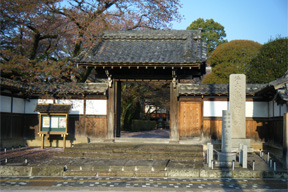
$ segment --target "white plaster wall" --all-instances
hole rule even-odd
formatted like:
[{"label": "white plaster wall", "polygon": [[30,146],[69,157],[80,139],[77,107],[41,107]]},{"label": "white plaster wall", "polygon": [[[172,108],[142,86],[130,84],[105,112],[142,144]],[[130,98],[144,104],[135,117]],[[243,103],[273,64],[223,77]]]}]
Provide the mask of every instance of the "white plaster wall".
[{"label": "white plaster wall", "polygon": [[281,105],[276,105],[278,104],[274,101],[270,101],[269,104],[269,117],[277,117],[285,115],[283,114],[286,113],[287,109],[287,106],[285,104]]},{"label": "white plaster wall", "polygon": [[25,99],[19,98],[13,98],[13,113],[23,113],[21,114],[25,113]]},{"label": "white plaster wall", "polygon": [[206,117],[221,117],[222,115],[222,110],[227,110],[228,108],[229,102],[225,101],[204,101],[203,104],[203,116]]},{"label": "white plaster wall", "polygon": [[1,108],[0,106],[1,112],[11,112],[11,97],[3,96],[1,94],[0,98],[1,102]]},{"label": "white plaster wall", "polygon": [[53,103],[53,100],[51,99],[29,99],[31,100],[26,100],[25,103],[25,113],[28,114],[38,114],[38,112],[34,112],[35,109],[38,103]]},{"label": "white plaster wall", "polygon": [[269,112],[269,117],[273,117],[274,112],[273,114],[274,109],[273,104],[275,102],[271,101],[270,101],[268,105],[269,105],[269,110],[268,114]]},{"label": "white plaster wall", "polygon": [[267,102],[260,102],[246,101],[246,117],[269,117],[269,103]]},{"label": "white plaster wall", "polygon": [[287,108],[286,104],[283,104],[281,107],[281,116],[284,116],[285,113],[287,113]]},{"label": "white plaster wall", "polygon": [[89,115],[107,115],[107,100],[86,100],[86,114]]},{"label": "white plaster wall", "polygon": [[[229,102],[225,101],[204,101],[203,104],[203,116],[206,117],[222,117],[222,110],[226,110],[229,109]],[[269,107],[269,103],[267,102],[259,102],[247,101],[246,104],[246,117],[268,117],[269,115],[269,110],[268,112]]]},{"label": "white plaster wall", "polygon": [[281,109],[279,104],[278,106],[276,102],[273,102],[274,118],[275,117],[281,116],[280,115],[280,109]]},{"label": "white plaster wall", "polygon": [[58,104],[72,104],[72,106],[71,110],[69,114],[77,114],[81,115],[84,114],[84,100],[80,99],[76,100],[78,99],[59,99],[61,100],[56,100],[55,103]]}]

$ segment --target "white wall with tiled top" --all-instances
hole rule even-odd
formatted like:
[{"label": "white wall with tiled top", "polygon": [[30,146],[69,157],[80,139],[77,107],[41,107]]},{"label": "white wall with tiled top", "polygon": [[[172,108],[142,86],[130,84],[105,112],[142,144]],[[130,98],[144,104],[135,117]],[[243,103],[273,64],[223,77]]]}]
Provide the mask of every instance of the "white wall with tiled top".
[{"label": "white wall with tiled top", "polygon": [[[228,110],[229,108],[229,102],[227,101],[204,101],[203,104],[203,116],[206,117],[222,117],[222,111],[224,110]],[[246,117],[268,117],[269,115],[269,104],[268,102],[246,101]]]},{"label": "white wall with tiled top", "polygon": [[[38,114],[38,112],[34,112],[35,108],[36,108],[37,104],[44,103],[53,103],[53,99],[29,99],[17,98],[13,97],[13,102],[11,102],[11,97],[7,96],[2,96],[1,94],[0,99],[1,101],[0,112],[12,113],[29,114]],[[107,115],[107,100],[99,100],[87,99],[86,102],[86,109],[85,113],[88,115]],[[56,99],[54,104],[71,104],[72,106],[71,110],[69,114],[76,115],[83,115],[84,113],[84,100],[82,99]],[[11,105],[13,108],[12,112],[11,110]]]}]

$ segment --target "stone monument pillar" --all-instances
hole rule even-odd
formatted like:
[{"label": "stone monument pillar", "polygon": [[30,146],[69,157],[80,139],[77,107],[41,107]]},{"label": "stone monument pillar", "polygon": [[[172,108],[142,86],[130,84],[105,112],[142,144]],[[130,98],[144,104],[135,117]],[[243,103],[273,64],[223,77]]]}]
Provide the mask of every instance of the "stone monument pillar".
[{"label": "stone monument pillar", "polygon": [[222,113],[222,138],[221,152],[218,152],[218,159],[220,166],[227,166],[231,164],[233,160],[236,161],[236,153],[233,153],[232,150],[232,142],[231,137],[232,131],[231,122],[232,124],[231,118],[232,116],[230,111],[223,110]]},{"label": "stone monument pillar", "polygon": [[226,110],[223,110],[222,113],[222,140],[221,151],[224,152],[232,152],[231,134],[231,115],[230,111]]},{"label": "stone monument pillar", "polygon": [[248,149],[250,146],[250,139],[246,139],[246,85],[246,76],[243,74],[231,74],[229,78],[229,111],[231,112],[232,124],[231,122],[232,130],[232,149],[233,151],[238,150],[238,147],[240,143],[244,145],[247,145]]}]

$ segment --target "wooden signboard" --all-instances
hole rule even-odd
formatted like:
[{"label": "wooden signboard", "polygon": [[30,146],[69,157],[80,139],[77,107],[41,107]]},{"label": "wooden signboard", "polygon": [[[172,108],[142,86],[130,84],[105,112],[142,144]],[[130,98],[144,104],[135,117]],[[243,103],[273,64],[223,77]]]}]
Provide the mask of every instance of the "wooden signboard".
[{"label": "wooden signboard", "polygon": [[42,138],[42,143],[41,147],[43,150],[44,146],[44,136],[47,135],[61,135],[63,138],[63,147],[65,150],[66,144],[66,137],[68,134],[68,113],[70,112],[72,105],[62,104],[38,104],[35,109],[35,112],[40,112],[39,121],[39,133],[38,133]]}]

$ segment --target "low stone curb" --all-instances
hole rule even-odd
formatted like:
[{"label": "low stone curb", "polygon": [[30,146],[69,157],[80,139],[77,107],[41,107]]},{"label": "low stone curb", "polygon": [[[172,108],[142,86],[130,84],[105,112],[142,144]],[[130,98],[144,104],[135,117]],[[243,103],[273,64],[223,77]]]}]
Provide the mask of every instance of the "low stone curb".
[{"label": "low stone curb", "polygon": [[3,176],[104,176],[111,177],[115,176],[122,177],[181,177],[204,178],[288,178],[288,171],[262,171],[240,170],[216,170],[194,169],[176,169],[170,168],[166,171],[145,172],[141,171],[87,171],[64,171],[64,167],[60,166],[39,167],[21,166],[0,166],[0,175]]}]

